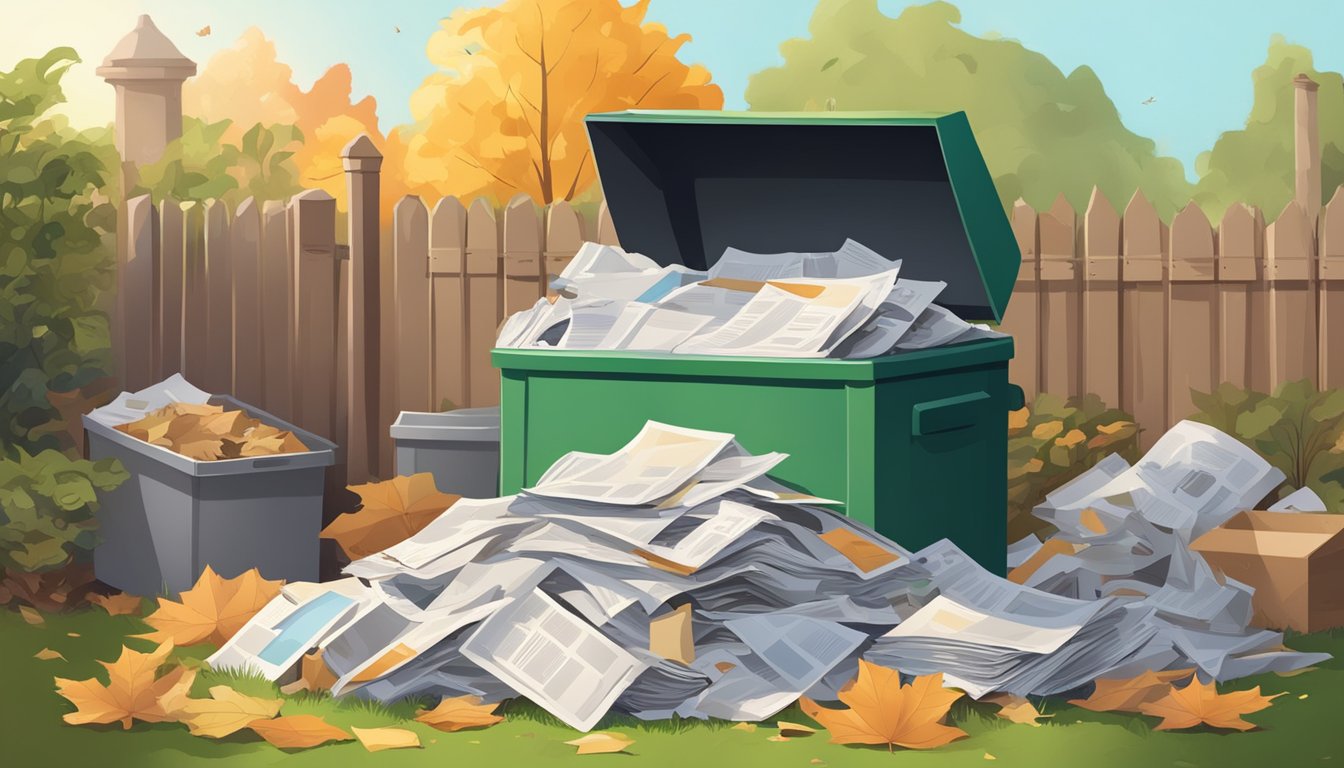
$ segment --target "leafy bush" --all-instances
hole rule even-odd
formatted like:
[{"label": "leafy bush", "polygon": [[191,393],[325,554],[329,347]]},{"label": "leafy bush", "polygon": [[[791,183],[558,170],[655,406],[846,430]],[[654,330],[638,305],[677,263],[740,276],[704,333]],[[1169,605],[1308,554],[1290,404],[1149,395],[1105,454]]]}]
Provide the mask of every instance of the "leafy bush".
[{"label": "leafy bush", "polygon": [[1047,527],[1047,523],[1031,515],[1031,509],[1042,502],[1047,494],[1077,476],[1109,454],[1120,453],[1132,461],[1136,459],[1138,429],[1131,416],[1118,409],[1108,408],[1095,394],[1065,399],[1042,393],[1026,407],[1009,413],[1008,470],[1008,523],[1010,541]]},{"label": "leafy bush", "polygon": [[1277,491],[1279,497],[1307,485],[1322,498],[1330,512],[1344,512],[1344,390],[1319,391],[1307,380],[1283,383],[1271,395],[1224,383],[1211,393],[1192,391],[1193,402],[1201,411],[1190,418],[1210,425],[1238,438],[1283,472],[1287,479]]},{"label": "leafy bush", "polygon": [[292,125],[253,125],[241,138],[241,144],[228,143],[225,136],[232,123],[228,120],[211,123],[186,116],[182,135],[168,145],[162,157],[157,162],[139,167],[139,181],[132,194],[149,194],[157,203],[168,197],[179,201],[221,199],[235,205],[248,195],[260,200],[284,199],[299,192],[298,171],[292,159],[294,148],[303,142],[302,134]]},{"label": "leafy bush", "polygon": [[0,529],[0,567],[30,572],[52,570],[70,564],[97,544],[95,512],[97,507],[96,491],[110,491],[129,477],[115,460],[92,461],[71,458],[58,451],[48,449],[33,456],[19,448],[16,459],[0,460],[0,510],[5,524]]}]

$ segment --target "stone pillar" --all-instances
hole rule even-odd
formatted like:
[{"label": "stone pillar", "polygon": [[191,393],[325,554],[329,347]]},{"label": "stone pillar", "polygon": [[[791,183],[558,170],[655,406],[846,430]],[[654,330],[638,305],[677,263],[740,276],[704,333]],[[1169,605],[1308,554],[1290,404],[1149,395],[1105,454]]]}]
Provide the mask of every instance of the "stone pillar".
[{"label": "stone pillar", "polygon": [[347,361],[346,402],[337,405],[346,410],[348,433],[345,437],[348,483],[363,483],[377,470],[380,437],[386,430],[379,425],[381,364],[379,351],[380,331],[380,169],[383,158],[367,134],[361,134],[344,147],[341,153],[348,189],[348,240],[350,251],[350,278],[346,321]]},{"label": "stone pillar", "polygon": [[1317,98],[1318,84],[1301,72],[1293,79],[1295,102],[1294,120],[1295,178],[1295,200],[1301,204],[1306,213],[1313,230],[1321,207],[1322,185]]},{"label": "stone pillar", "polygon": [[182,82],[196,73],[196,63],[183,55],[146,14],[108,55],[96,72],[117,91],[117,148],[123,163],[151,163],[159,159],[170,141],[182,135]]}]

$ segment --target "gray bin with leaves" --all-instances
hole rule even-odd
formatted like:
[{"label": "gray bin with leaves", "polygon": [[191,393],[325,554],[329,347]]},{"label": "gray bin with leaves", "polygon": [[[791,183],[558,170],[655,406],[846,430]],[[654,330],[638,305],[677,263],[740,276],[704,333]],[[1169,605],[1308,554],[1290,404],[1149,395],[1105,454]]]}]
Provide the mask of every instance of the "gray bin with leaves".
[{"label": "gray bin with leaves", "polygon": [[311,450],[302,453],[198,462],[168,449],[148,443],[84,416],[90,459],[117,458],[131,475],[119,488],[101,497],[97,517],[101,542],[94,551],[95,576],[104,583],[135,595],[177,594],[191,587],[207,565],[224,577],[233,577],[256,566],[265,579],[317,581],[325,468],[335,463],[335,444],[226,396],[213,396],[209,402],[230,410],[239,409],[264,423],[293,432]]},{"label": "gray bin with leaves", "polygon": [[396,446],[396,470],[398,475],[409,475],[424,472],[431,473],[439,490],[471,498],[490,498],[498,495],[500,459],[500,408],[495,407],[460,409],[440,413],[402,412],[389,429]]}]

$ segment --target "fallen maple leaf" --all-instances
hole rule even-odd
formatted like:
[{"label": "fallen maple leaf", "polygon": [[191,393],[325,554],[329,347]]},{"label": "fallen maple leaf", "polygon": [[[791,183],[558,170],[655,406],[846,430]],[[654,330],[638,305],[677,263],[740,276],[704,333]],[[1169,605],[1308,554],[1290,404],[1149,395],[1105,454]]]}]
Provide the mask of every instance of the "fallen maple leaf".
[{"label": "fallen maple leaf", "polygon": [[54,660],[58,659],[64,661],[67,659],[59,652],[45,647],[34,655],[34,658],[41,660]]},{"label": "fallen maple leaf", "polygon": [[21,616],[25,622],[31,625],[40,626],[45,624],[45,619],[38,611],[28,606],[20,606],[19,611]]},{"label": "fallen maple leaf", "polygon": [[330,670],[322,659],[323,653],[322,649],[318,649],[303,656],[300,667],[301,671],[299,680],[281,687],[281,692],[290,695],[304,690],[313,692],[328,691],[333,687],[338,680],[337,676]]},{"label": "fallen maple leaf", "polygon": [[63,715],[64,721],[71,724],[106,724],[120,721],[124,729],[130,729],[133,720],[148,722],[165,722],[175,718],[161,706],[160,698],[185,679],[194,679],[194,672],[180,666],[158,678],[157,671],[166,660],[173,647],[170,641],[149,653],[141,653],[124,646],[117,662],[99,662],[108,670],[108,683],[104,684],[97,679],[75,680],[55,678],[57,693],[75,705],[76,711]]},{"label": "fallen maple leaf", "polygon": [[1142,704],[1153,701],[1167,693],[1170,684],[1193,676],[1193,670],[1177,670],[1164,672],[1147,671],[1129,679],[1100,679],[1096,681],[1094,691],[1085,699],[1069,700],[1070,704],[1096,712],[1139,712]]},{"label": "fallen maple leaf", "polygon": [[493,713],[499,704],[482,704],[480,697],[470,696],[443,698],[433,710],[419,710],[415,720],[442,731],[454,732],[465,729],[487,727],[503,721],[503,717]]},{"label": "fallen maple leaf", "polygon": [[99,605],[110,615],[129,615],[138,614],[143,600],[138,596],[122,593],[114,595],[91,594],[88,598],[89,602]]},{"label": "fallen maple leaf", "polygon": [[750,733],[756,731],[757,725],[753,723],[745,722],[740,722],[730,728],[732,730],[738,730]]},{"label": "fallen maple leaf", "polygon": [[178,601],[158,597],[158,608],[144,620],[156,630],[139,636],[156,642],[171,640],[179,647],[206,642],[221,646],[268,602],[278,594],[282,582],[265,580],[255,568],[232,579],[223,579],[208,565],[205,570],[192,588],[181,593]]},{"label": "fallen maple leaf", "polygon": [[899,671],[870,663],[861,659],[856,684],[837,696],[850,709],[836,710],[822,707],[807,697],[799,699],[803,711],[831,733],[831,742],[839,744],[883,744],[914,749],[926,749],[944,745],[967,734],[960,729],[940,723],[953,703],[965,694],[944,688],[941,673],[916,677],[911,684],[901,686]]},{"label": "fallen maple leaf", "polygon": [[779,735],[786,737],[798,737],[809,736],[816,733],[816,729],[800,724],[787,721],[777,721],[777,727]]},{"label": "fallen maple leaf", "polygon": [[311,748],[330,741],[342,741],[354,739],[352,735],[316,716],[307,714],[301,714],[254,721],[247,726],[272,745],[282,749]]},{"label": "fallen maple leaf", "polygon": [[1213,727],[1246,731],[1255,728],[1255,724],[1245,721],[1241,716],[1268,708],[1275,697],[1283,695],[1261,696],[1259,686],[1249,690],[1219,694],[1213,681],[1203,683],[1193,680],[1183,688],[1177,688],[1173,685],[1163,697],[1140,705],[1140,710],[1143,714],[1164,718],[1153,730],[1177,730],[1205,724]]},{"label": "fallen maple leaf", "polygon": [[612,753],[622,752],[635,742],[621,734],[606,732],[596,732],[565,742],[566,745],[577,746],[576,755]]},{"label": "fallen maple leaf", "polygon": [[462,497],[456,495],[438,492],[431,473],[420,473],[409,476],[399,476],[387,481],[350,486],[349,490],[359,495],[362,505],[357,511],[340,515],[321,531],[321,537],[336,540],[350,559],[357,559],[373,554],[400,542],[418,532]]},{"label": "fallen maple leaf", "polygon": [[1053,717],[1053,715],[1043,715],[1037,707],[1024,697],[1007,694],[996,694],[983,699],[988,703],[994,704],[1000,707],[996,715],[1000,718],[1019,724],[1026,724],[1036,727],[1040,727],[1039,719]]},{"label": "fallen maple leaf", "polygon": [[211,699],[186,699],[173,703],[174,709],[170,712],[189,728],[190,734],[212,738],[222,738],[245,728],[256,721],[270,719],[277,715],[283,702],[279,699],[264,699],[243,694],[226,685],[220,685],[209,688]]},{"label": "fallen maple leaf", "polygon": [[407,748],[417,748],[421,746],[418,735],[409,730],[385,727],[364,729],[352,726],[351,730],[367,751],[374,752],[390,749]]}]

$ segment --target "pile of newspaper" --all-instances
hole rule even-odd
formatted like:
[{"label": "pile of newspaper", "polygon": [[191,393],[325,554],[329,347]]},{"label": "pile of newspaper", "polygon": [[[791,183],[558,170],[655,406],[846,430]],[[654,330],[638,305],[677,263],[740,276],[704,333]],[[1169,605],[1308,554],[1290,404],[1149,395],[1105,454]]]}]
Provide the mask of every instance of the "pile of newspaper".
[{"label": "pile of newspaper", "polygon": [[606,245],[586,243],[551,287],[560,293],[510,317],[501,328],[497,347],[640,351],[708,355],[869,358],[901,350],[920,349],[1002,335],[982,325],[971,325],[934,302],[947,283],[899,279],[900,262],[887,259],[851,239],[832,253],[753,254],[729,247],[706,273],[677,265],[661,267],[645,256]]},{"label": "pile of newspaper", "polygon": [[1271,469],[1219,432],[1182,425],[1130,471],[1108,462],[1052,496],[1044,513],[1059,521],[1071,554],[1036,571],[1033,588],[989,573],[945,539],[915,554],[820,505],[832,503],[786,487],[766,475],[787,458],[784,454],[749,455],[731,436],[649,422],[630,443],[611,455],[567,453],[524,493],[499,499],[461,500],[410,539],[347,566],[348,579],[326,584],[290,584],[209,660],[217,668],[248,669],[278,680],[315,646],[338,679],[332,691],[389,701],[408,696],[475,695],[490,701],[524,695],[576,729],[588,730],[612,709],[646,719],[680,716],[762,721],[803,695],[830,701],[855,674],[860,656],[914,674],[941,672],[976,698],[992,691],[1043,694],[1072,690],[1100,677],[1195,665],[1218,678],[1308,666],[1322,657],[1268,648],[1268,634],[1246,630],[1249,615],[1241,588],[1205,579],[1207,568],[1181,545],[1189,535],[1256,501],[1278,481]]}]

